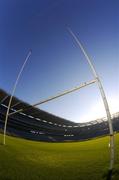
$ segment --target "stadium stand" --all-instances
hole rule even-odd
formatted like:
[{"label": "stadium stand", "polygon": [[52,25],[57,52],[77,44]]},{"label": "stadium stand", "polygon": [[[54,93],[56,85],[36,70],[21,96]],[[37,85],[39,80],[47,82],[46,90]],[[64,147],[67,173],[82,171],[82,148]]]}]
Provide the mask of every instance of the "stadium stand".
[{"label": "stadium stand", "polygon": [[[106,118],[102,118],[92,121],[85,123],[76,123],[51,114],[40,109],[35,107],[33,107],[27,103],[22,101],[15,97],[13,97],[10,113],[14,112],[20,109],[25,109],[25,111],[14,114],[10,116],[9,115],[7,130],[7,134],[33,140],[40,141],[56,142],[69,141],[76,141],[89,139],[94,138],[99,136],[103,136],[109,134],[109,132],[108,123]],[[5,117],[9,100],[10,96],[11,95],[1,89],[0,90],[0,131],[3,132]],[[112,115],[112,121],[114,129],[115,132],[119,130],[119,113],[116,113]]]}]

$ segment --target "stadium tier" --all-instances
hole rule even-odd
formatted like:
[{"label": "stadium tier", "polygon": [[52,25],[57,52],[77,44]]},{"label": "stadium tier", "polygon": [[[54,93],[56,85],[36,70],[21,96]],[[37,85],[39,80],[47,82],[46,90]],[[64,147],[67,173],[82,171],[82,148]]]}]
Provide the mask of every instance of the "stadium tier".
[{"label": "stadium tier", "polygon": [[[40,109],[35,107],[33,107],[27,103],[22,101],[15,97],[14,96],[12,102],[11,106],[10,113],[12,113],[20,109],[24,109],[24,111],[9,116],[7,128],[7,134],[33,140],[42,141],[56,142],[67,141],[73,141],[84,140],[93,138],[104,135],[109,134],[109,132],[108,123],[106,118],[103,118],[92,121],[85,123],[76,123],[51,114]],[[3,132],[5,117],[10,97],[10,95],[6,92],[4,90],[0,89],[0,131]],[[114,130],[115,132],[119,130],[119,113],[116,113],[112,115],[112,119]]]}]

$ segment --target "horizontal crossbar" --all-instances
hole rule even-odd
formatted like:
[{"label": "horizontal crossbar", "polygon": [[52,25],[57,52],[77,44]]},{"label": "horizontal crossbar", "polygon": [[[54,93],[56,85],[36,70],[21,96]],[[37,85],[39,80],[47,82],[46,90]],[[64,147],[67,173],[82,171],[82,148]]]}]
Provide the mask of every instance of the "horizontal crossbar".
[{"label": "horizontal crossbar", "polygon": [[73,92],[79,90],[84,87],[94,83],[98,80],[96,79],[90,81],[89,82],[85,82],[80,85],[69,90],[66,90],[61,93],[58,94],[54,96],[52,96],[44,100],[39,101],[39,102],[34,104],[29,107],[24,109],[20,109],[14,112],[10,113],[9,112],[9,116],[10,116],[17,113],[25,111],[37,106],[45,103],[53,100],[65,95]]}]

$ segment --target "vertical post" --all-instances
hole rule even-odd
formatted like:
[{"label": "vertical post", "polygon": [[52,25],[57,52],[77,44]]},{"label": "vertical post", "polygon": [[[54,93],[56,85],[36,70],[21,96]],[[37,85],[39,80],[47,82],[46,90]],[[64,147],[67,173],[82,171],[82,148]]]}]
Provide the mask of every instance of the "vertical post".
[{"label": "vertical post", "polygon": [[109,126],[110,136],[110,163],[109,170],[112,171],[114,166],[114,135],[112,123],[111,116],[108,103],[106,97],[102,84],[96,71],[94,65],[93,65],[89,56],[87,53],[79,40],[75,35],[69,27],[68,30],[78,45],[83,53],[85,57],[88,62],[89,65],[92,71],[93,76],[94,76],[97,81],[98,86],[101,94],[105,109],[106,113]]},{"label": "vertical post", "polygon": [[12,101],[12,99],[14,95],[17,85],[21,75],[26,64],[28,60],[31,55],[31,50],[30,50],[27,55],[27,57],[26,57],[24,62],[18,74],[17,78],[13,87],[12,91],[8,105],[5,119],[4,132],[3,141],[3,145],[5,145],[6,141],[5,142],[6,138],[5,140],[6,135],[6,131],[8,119],[10,108]]}]

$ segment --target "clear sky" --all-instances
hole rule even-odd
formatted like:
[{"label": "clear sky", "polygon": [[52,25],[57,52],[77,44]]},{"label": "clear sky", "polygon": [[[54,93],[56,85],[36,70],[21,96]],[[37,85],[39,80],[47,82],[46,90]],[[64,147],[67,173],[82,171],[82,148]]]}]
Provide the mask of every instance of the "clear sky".
[{"label": "clear sky", "polygon": [[[38,0],[1,0],[0,3],[0,87],[10,93],[20,68],[29,50],[32,49],[32,54],[25,68],[18,85],[15,94],[17,97],[32,104],[66,89],[69,89],[83,82],[91,80],[93,77],[89,67],[82,53],[68,32],[66,27],[70,26],[73,31],[80,39],[90,55],[104,86],[105,91],[108,100],[111,113],[119,111],[119,0]],[[43,105],[40,108],[57,115],[76,122],[88,121],[105,116],[105,112],[99,91],[95,84],[84,88],[79,91],[63,97]]]}]

